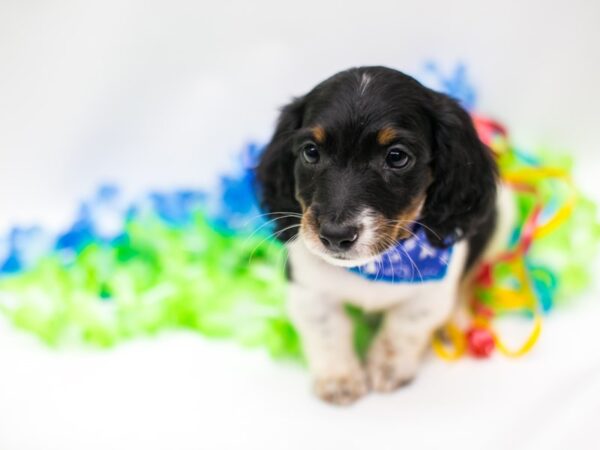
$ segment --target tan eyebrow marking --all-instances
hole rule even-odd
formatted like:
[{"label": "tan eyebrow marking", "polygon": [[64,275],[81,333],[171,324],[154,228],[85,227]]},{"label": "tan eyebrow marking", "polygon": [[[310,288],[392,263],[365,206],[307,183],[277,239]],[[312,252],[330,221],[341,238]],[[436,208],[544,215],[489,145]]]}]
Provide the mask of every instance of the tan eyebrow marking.
[{"label": "tan eyebrow marking", "polygon": [[398,135],[397,130],[391,127],[384,127],[378,132],[377,137],[377,142],[381,145],[386,145],[392,142]]},{"label": "tan eyebrow marking", "polygon": [[324,143],[326,136],[326,135],[325,131],[323,127],[318,125],[312,128],[312,134],[316,142],[320,144]]}]

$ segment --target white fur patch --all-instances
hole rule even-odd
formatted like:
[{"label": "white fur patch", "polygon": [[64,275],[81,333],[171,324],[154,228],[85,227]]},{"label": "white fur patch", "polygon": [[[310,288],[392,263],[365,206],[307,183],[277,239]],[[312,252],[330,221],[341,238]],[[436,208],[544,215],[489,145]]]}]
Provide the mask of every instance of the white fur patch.
[{"label": "white fur patch", "polygon": [[[326,401],[341,404],[350,403],[366,393],[365,385],[360,381],[369,379],[373,388],[382,391],[389,391],[407,382],[415,376],[423,350],[435,329],[442,325],[450,315],[457,297],[458,286],[467,254],[467,242],[456,244],[446,277],[441,280],[419,283],[393,283],[370,281],[342,267],[332,265],[308,250],[303,240],[299,239],[288,246],[293,278],[289,288],[287,305],[290,317],[300,333],[304,349],[314,381],[315,392]],[[351,324],[344,310],[344,303],[354,304],[368,311],[387,311],[380,337],[374,343],[369,355],[367,368],[362,367],[354,351]]]},{"label": "white fur patch", "polygon": [[361,79],[359,87],[359,95],[363,96],[365,93],[371,81],[372,81],[372,77],[368,74],[367,73],[363,73],[361,77]]},{"label": "white fur patch", "polygon": [[[422,355],[428,344],[434,331],[448,320],[456,306],[468,250],[468,242],[464,241],[455,244],[447,273],[443,279],[416,283],[391,283],[380,281],[371,281],[336,264],[331,264],[321,253],[309,248],[302,237],[288,245],[289,258],[292,268],[293,279],[290,284],[287,303],[290,316],[299,331],[314,381],[315,392],[326,401],[341,404],[350,403],[366,393],[366,379],[373,390],[390,391],[408,382],[416,375]],[[366,368],[361,365],[354,351],[351,323],[344,310],[345,303],[356,305],[367,311],[385,311],[383,324],[368,354]],[[506,242],[514,214],[510,196],[505,189],[499,188],[498,201],[500,215],[497,228],[485,256],[490,256],[495,246]]]}]

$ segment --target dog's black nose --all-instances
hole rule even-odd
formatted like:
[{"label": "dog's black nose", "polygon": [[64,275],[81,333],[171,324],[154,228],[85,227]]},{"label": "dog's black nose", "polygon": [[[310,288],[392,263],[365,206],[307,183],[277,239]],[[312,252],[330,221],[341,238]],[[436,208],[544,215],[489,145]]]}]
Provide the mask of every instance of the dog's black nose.
[{"label": "dog's black nose", "polygon": [[358,233],[359,231],[357,227],[352,225],[343,225],[327,221],[321,223],[319,231],[319,237],[322,243],[330,250],[343,251],[350,249],[358,239]]}]

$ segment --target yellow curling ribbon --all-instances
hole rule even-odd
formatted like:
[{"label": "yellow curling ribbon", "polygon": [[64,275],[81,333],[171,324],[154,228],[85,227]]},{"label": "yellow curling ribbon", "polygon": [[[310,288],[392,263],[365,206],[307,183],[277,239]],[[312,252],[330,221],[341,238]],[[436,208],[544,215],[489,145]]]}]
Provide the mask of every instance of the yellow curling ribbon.
[{"label": "yellow curling ribbon", "polygon": [[527,294],[515,290],[497,287],[492,290],[495,299],[494,304],[498,309],[506,311],[509,310],[515,310],[522,309],[525,302],[527,298]]},{"label": "yellow curling ribbon", "polygon": [[440,331],[444,333],[445,337],[447,337],[452,350],[448,351],[448,346],[437,332],[432,341],[432,347],[437,356],[441,359],[447,361],[455,361],[461,358],[464,354],[466,350],[466,342],[462,330],[452,323],[447,323]]},{"label": "yellow curling ribbon", "polygon": [[530,311],[533,315],[534,321],[533,328],[525,342],[517,349],[511,349],[503,342],[498,334],[487,320],[475,320],[476,325],[487,329],[493,337],[495,345],[499,352],[508,357],[515,358],[520,357],[530,352],[538,340],[540,336],[542,328],[542,317],[536,307],[536,299],[532,288],[525,277],[523,291],[523,293],[515,291],[497,289],[495,293],[499,293],[500,302],[506,306],[506,298],[501,298],[506,296],[518,298],[518,300],[512,299],[509,309],[516,310],[523,309],[523,305],[526,305],[525,309]]},{"label": "yellow curling ribbon", "polygon": [[[530,352],[540,337],[542,326],[542,317],[537,308],[537,301],[534,290],[529,280],[528,273],[522,253],[518,253],[513,256],[512,264],[515,278],[520,285],[518,289],[511,289],[499,286],[491,288],[493,301],[492,310],[505,312],[524,310],[530,312],[533,316],[533,327],[524,343],[519,347],[514,349],[505,344],[493,327],[489,318],[481,316],[475,316],[471,325],[487,329],[493,339],[495,346],[501,354],[507,357],[514,358],[520,357]],[[539,239],[551,233],[571,216],[577,200],[576,192],[569,175],[565,170],[556,168],[526,167],[503,174],[503,180],[512,184],[522,184],[531,186],[534,182],[551,179],[563,181],[569,188],[570,193],[568,198],[549,220],[542,224],[537,224],[532,234],[533,238]],[[432,342],[432,347],[437,356],[446,361],[454,361],[460,359],[466,351],[467,345],[465,334],[455,324],[449,323],[441,330],[447,339],[442,339],[437,333]]]},{"label": "yellow curling ribbon", "polygon": [[497,349],[505,356],[513,358],[521,357],[531,351],[538,340],[542,329],[542,321],[540,313],[534,312],[534,321],[533,328],[529,336],[522,346],[514,350],[505,345],[496,332],[490,327],[488,329],[492,335]]},{"label": "yellow curling ribbon", "polygon": [[534,238],[540,238],[549,234],[570,217],[575,207],[577,198],[573,184],[570,175],[565,170],[558,168],[543,168],[531,167],[516,170],[503,174],[503,179],[510,183],[523,183],[530,184],[531,182],[545,180],[549,178],[553,178],[565,182],[569,188],[570,194],[564,205],[554,214],[552,218],[545,223],[538,226],[534,232]]}]

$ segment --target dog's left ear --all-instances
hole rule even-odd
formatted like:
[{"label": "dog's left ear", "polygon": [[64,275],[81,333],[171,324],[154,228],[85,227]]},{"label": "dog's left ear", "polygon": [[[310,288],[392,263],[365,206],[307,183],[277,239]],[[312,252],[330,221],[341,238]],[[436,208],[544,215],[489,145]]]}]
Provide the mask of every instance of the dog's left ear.
[{"label": "dog's left ear", "polygon": [[294,166],[295,160],[292,150],[292,140],[294,132],[302,125],[305,103],[305,98],[301,97],[296,99],[282,109],[273,137],[261,156],[256,172],[261,207],[269,213],[274,213],[272,219],[282,216],[281,220],[274,220],[277,230],[282,232],[277,235],[279,239],[286,240],[293,235],[295,231],[282,231],[297,220],[293,217],[283,217],[291,213],[301,213],[301,208],[295,197],[295,187]]},{"label": "dog's left ear", "polygon": [[431,165],[433,181],[428,190],[422,220],[429,229],[427,233],[431,242],[440,246],[449,245],[459,239],[469,237],[487,220],[494,210],[498,172],[497,166],[491,151],[480,141],[469,114],[453,99],[445,95],[433,92],[433,107],[430,112],[433,135],[433,157]]}]

